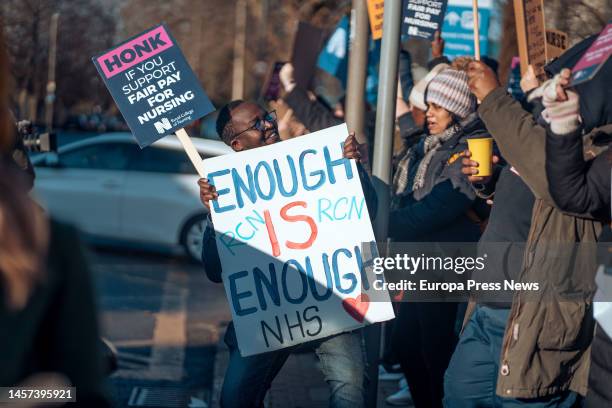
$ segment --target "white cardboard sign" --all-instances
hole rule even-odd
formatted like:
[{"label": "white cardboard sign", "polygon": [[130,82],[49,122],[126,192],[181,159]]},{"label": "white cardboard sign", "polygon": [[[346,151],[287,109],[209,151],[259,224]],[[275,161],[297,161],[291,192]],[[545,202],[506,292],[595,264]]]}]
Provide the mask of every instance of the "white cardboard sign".
[{"label": "white cardboard sign", "polygon": [[204,161],[207,177],[216,187],[219,197],[211,206],[225,289],[232,313],[241,355],[247,356],[279,349],[322,338],[394,318],[388,292],[373,290],[373,281],[378,278],[372,271],[372,258],[377,256],[375,240],[355,161],[342,158],[342,145],[348,134],[346,123],[298,138],[243,152],[208,159]]}]

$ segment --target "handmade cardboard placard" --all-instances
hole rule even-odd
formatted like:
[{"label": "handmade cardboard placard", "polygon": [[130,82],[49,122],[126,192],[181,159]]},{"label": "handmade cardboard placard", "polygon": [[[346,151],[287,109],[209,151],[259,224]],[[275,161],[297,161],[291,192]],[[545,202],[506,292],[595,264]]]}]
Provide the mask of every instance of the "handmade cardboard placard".
[{"label": "handmade cardboard placard", "polygon": [[406,34],[410,37],[431,40],[433,39],[435,31],[440,31],[444,21],[444,17],[447,4],[447,0],[437,1],[433,0],[429,1],[419,0],[403,0],[403,14],[402,33]]},{"label": "handmade cardboard placard", "polygon": [[236,331],[239,349],[242,356],[258,354],[307,342],[393,318],[394,314],[388,292],[373,289],[374,279],[383,279],[375,275],[371,267],[373,257],[378,256],[371,224],[355,161],[343,158],[343,143],[348,133],[344,124],[301,137],[259,148],[204,161],[208,178],[220,195],[211,205],[211,213],[216,232],[217,246],[222,266],[222,276]]},{"label": "handmade cardboard placard", "polygon": [[146,31],[93,58],[94,64],[141,148],[144,148],[162,137],[176,132],[195,120],[204,116],[213,111],[214,107],[194,74],[175,40],[171,35],[165,25],[161,24]]},{"label": "handmade cardboard placard", "polygon": [[544,67],[547,61],[546,48],[546,32],[543,0],[514,0],[515,17],[519,54],[521,65],[521,75],[524,75],[529,65],[533,66],[536,75],[540,80],[544,80],[546,76],[544,71]]},{"label": "handmade cardboard placard", "polygon": [[373,40],[378,40],[382,38],[383,21],[384,9],[384,0],[367,0],[368,13],[372,35]]},{"label": "handmade cardboard placard", "polygon": [[546,51],[545,49],[546,57],[546,61],[549,61],[560,56],[568,48],[569,44],[569,39],[567,34],[561,31],[552,29],[546,29]]},{"label": "handmade cardboard placard", "polygon": [[322,30],[306,22],[300,21],[298,25],[294,41],[293,51],[291,61],[294,68],[294,78],[298,86],[307,90],[314,75],[318,57],[324,42],[325,32]]}]

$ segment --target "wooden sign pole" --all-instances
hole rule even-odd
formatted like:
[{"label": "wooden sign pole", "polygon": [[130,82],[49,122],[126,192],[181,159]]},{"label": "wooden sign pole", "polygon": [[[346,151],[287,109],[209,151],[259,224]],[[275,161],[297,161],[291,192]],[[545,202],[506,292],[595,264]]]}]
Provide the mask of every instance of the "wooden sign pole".
[{"label": "wooden sign pole", "polygon": [[476,60],[480,60],[480,53],[479,30],[479,25],[478,4],[478,0],[473,0],[473,18],[474,36],[475,58]]},{"label": "wooden sign pole", "polygon": [[528,60],[527,41],[527,37],[525,21],[525,11],[524,4],[523,0],[514,0],[514,8],[517,37],[518,46],[520,61],[520,66],[521,76],[523,76],[527,70],[529,64]]},{"label": "wooden sign pole", "polygon": [[189,158],[196,169],[198,173],[201,178],[205,178],[205,173],[201,157],[199,153],[196,149],[191,139],[183,127],[175,132],[175,133],[182,145]]},{"label": "wooden sign pole", "polygon": [[529,65],[532,65],[536,74],[540,80],[544,80],[546,76],[543,68],[547,61],[546,31],[544,13],[544,0],[514,0],[514,6],[517,38],[519,54],[521,65],[521,75],[524,75],[527,70]]}]

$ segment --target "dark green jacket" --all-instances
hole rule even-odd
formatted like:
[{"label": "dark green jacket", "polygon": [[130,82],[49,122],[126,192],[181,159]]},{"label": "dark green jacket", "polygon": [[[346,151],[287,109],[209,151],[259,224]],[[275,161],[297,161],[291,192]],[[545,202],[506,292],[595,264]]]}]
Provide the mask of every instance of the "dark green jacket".
[{"label": "dark green jacket", "polygon": [[[501,397],[524,398],[537,398],[571,390],[586,396],[590,361],[590,346],[594,330],[594,320],[592,314],[592,297],[595,291],[594,275],[596,270],[596,243],[603,226],[589,214],[569,215],[556,208],[549,191],[546,172],[546,129],[536,124],[531,115],[502,88],[498,88],[486,97],[479,108],[479,115],[495,140],[503,156],[518,172],[537,198],[532,213],[531,228],[519,278],[520,282],[538,282],[545,297],[530,297],[524,292],[515,292],[511,312],[505,332],[496,391]],[[466,314],[467,322],[475,305],[471,303]],[[580,250],[576,249],[576,243],[580,243]]]},{"label": "dark green jacket", "polygon": [[0,358],[2,365],[0,372],[0,386],[13,386],[19,384],[34,373],[43,372],[62,373],[77,389],[76,399],[80,406],[95,407],[108,407],[104,389],[103,364],[99,346],[98,320],[95,310],[92,278],[76,230],[60,223],[51,222],[49,253],[45,280],[34,290],[25,308],[16,312],[6,310],[5,305],[0,305]]}]

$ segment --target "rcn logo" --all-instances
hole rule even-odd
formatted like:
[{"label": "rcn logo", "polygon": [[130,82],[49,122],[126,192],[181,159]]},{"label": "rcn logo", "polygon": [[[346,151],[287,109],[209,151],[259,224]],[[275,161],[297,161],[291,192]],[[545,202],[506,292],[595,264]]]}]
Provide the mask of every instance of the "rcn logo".
[{"label": "rcn logo", "polygon": [[172,126],[170,122],[167,118],[162,118],[161,121],[154,122],[154,126],[156,130],[159,134],[163,134],[170,130]]}]

